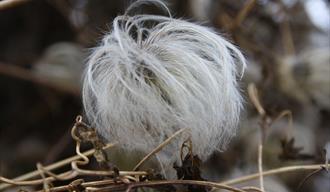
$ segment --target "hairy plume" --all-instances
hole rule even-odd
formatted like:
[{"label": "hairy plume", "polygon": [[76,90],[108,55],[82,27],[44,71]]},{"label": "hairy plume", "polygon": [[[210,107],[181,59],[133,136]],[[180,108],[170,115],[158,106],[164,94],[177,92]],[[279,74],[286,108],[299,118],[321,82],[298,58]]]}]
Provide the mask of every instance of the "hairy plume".
[{"label": "hairy plume", "polygon": [[100,45],[93,50],[88,62],[84,80],[83,95],[83,101],[86,114],[91,123],[96,127],[100,134],[110,141],[118,141],[126,150],[138,150],[149,152],[164,140],[180,129],[187,128],[189,134],[183,135],[171,144],[170,155],[166,155],[166,150],[159,160],[166,166],[178,160],[179,149],[183,141],[190,137],[193,144],[193,152],[204,160],[214,151],[223,149],[231,138],[235,135],[240,112],[242,105],[242,100],[236,80],[241,76],[245,66],[245,60],[240,51],[232,44],[209,28],[182,20],[169,17],[152,15],[138,15],[130,16],[126,14],[114,19],[111,31],[105,35]]}]

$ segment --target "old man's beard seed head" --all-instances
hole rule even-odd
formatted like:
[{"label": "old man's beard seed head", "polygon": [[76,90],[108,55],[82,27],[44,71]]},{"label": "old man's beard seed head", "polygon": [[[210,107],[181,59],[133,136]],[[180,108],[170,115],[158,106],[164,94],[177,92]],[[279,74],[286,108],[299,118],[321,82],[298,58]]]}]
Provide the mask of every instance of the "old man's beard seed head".
[{"label": "old man's beard seed head", "polygon": [[83,102],[86,114],[90,122],[104,138],[111,142],[118,142],[126,151],[137,150],[148,153],[165,140],[179,130],[183,128],[188,129],[165,148],[158,158],[163,167],[171,166],[175,162],[179,162],[181,144],[190,136],[193,146],[193,153],[197,155],[204,161],[214,150],[222,150],[235,134],[240,112],[242,105],[242,100],[237,83],[245,66],[244,57],[238,49],[224,38],[215,33],[212,29],[182,20],[169,17],[152,15],[140,15],[130,16],[126,14],[114,19],[111,31],[105,35],[99,46],[94,48],[88,62],[84,79],[83,96]]}]

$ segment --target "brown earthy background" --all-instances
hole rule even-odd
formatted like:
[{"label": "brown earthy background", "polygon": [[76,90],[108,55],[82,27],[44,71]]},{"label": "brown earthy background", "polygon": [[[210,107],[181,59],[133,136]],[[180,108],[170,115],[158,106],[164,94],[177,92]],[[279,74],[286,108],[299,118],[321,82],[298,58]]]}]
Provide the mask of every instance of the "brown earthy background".
[{"label": "brown earthy background", "polygon": [[[247,89],[249,83],[254,83],[259,91],[260,99],[268,118],[273,120],[284,111],[284,117],[277,120],[265,131],[264,160],[264,169],[276,168],[280,166],[324,163],[326,154],[323,150],[327,143],[330,149],[330,73],[330,22],[329,1],[320,0],[167,0],[174,17],[184,19],[214,28],[229,39],[240,48],[249,61],[241,86],[246,101],[238,135],[225,153],[214,154],[210,160],[202,166],[203,173],[208,180],[219,181],[246,175],[257,171],[258,139],[260,132],[260,121],[258,113],[249,100]],[[35,169],[37,161],[47,165],[74,154],[74,143],[70,135],[70,130],[77,115],[83,114],[80,94],[84,64],[92,47],[96,46],[102,35],[108,31],[114,17],[123,13],[129,2],[120,0],[31,0],[21,2],[14,6],[0,8],[0,175],[8,178],[12,178]],[[310,171],[294,172],[267,177],[265,184],[269,191],[280,192],[296,191],[299,184]],[[324,171],[320,171],[307,180],[299,190],[305,192],[330,192],[330,175]],[[146,6],[144,11],[151,13],[161,13],[156,7]],[[289,133],[295,138],[294,143],[286,142],[282,140]],[[293,115],[292,132],[288,126],[288,113]],[[124,157],[117,157],[117,161],[123,161]],[[118,156],[124,153],[114,153]]]}]

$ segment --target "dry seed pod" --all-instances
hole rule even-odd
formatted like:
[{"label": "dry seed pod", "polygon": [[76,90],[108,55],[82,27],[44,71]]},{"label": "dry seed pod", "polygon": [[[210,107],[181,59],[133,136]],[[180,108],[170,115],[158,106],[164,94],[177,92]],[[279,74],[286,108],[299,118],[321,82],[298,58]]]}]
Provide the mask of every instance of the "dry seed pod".
[{"label": "dry seed pod", "polygon": [[[242,105],[242,100],[237,83],[245,66],[245,59],[239,50],[232,44],[209,28],[182,20],[169,17],[152,15],[140,15],[130,16],[126,14],[115,18],[110,32],[105,35],[100,45],[93,50],[88,62],[84,80],[83,95],[83,101],[86,114],[91,124],[96,127],[99,133],[111,142],[118,141],[125,150],[139,150],[145,152],[149,152],[166,139],[182,128],[187,128],[186,135],[182,135],[168,146],[159,154],[158,159],[165,168],[179,160],[180,147],[190,134],[193,145],[193,153],[198,155],[204,161],[213,151],[223,149],[231,138],[235,135],[240,112]],[[162,5],[160,1],[152,1]],[[137,7],[134,3],[131,7]]]}]

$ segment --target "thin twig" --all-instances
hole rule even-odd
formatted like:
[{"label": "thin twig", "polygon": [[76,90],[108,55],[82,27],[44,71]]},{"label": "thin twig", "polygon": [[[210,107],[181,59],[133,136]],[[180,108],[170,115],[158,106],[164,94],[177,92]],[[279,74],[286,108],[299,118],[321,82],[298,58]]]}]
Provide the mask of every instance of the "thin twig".
[{"label": "thin twig", "polygon": [[256,3],[256,0],[250,0],[246,2],[244,6],[240,11],[235,19],[235,22],[233,28],[239,27],[243,21],[244,21],[246,17],[251,11],[254,7]]},{"label": "thin twig", "polygon": [[256,187],[250,186],[246,187],[241,188],[246,191],[250,191],[259,192],[263,192],[263,191]]},{"label": "thin twig", "polygon": [[[50,171],[45,169],[39,162],[37,165],[38,166],[38,170],[42,171],[44,175],[44,173],[45,173],[50,176],[54,178],[56,180],[67,180],[67,179],[72,177],[62,176],[58,175]],[[71,175],[75,175],[77,174],[73,174]]]},{"label": "thin twig", "polygon": [[[9,187],[11,183],[12,184],[16,185],[14,184],[20,185],[19,181],[26,181],[27,180],[35,177],[39,175],[39,171],[37,169],[36,171],[30,172],[15,178],[11,180],[3,177],[0,177],[0,181],[3,182],[8,183],[10,184],[0,184],[0,191],[5,189]],[[80,159],[81,157],[78,155],[74,155],[76,156],[73,156],[63,160],[44,167],[44,170],[50,171],[56,169],[60,168],[69,164],[74,161],[76,161]],[[84,156],[90,156],[95,153],[95,149],[92,149],[82,153]],[[109,144],[104,147],[104,149],[107,149],[112,147],[116,145],[114,144]],[[25,185],[25,182],[24,183],[23,185]]]},{"label": "thin twig", "polygon": [[[274,175],[277,174],[290,172],[297,171],[314,170],[316,170],[321,169],[319,168],[326,165],[322,164],[317,164],[315,165],[304,165],[292,166],[282,167],[265,171],[261,174],[264,176]],[[252,174],[234,179],[228,180],[229,181],[219,182],[222,184],[231,185],[235,184],[242,183],[259,178],[260,173],[256,173]],[[329,164],[328,167],[330,166]]]},{"label": "thin twig", "polygon": [[285,110],[283,111],[276,117],[272,120],[271,124],[275,123],[277,121],[282,118],[286,116],[288,117],[288,128],[286,132],[286,138],[288,141],[291,137],[292,139],[293,131],[293,116],[291,111],[289,110]]},{"label": "thin twig", "polygon": [[[279,119],[283,118],[284,116],[288,116],[290,129],[289,134],[291,134],[292,124],[292,115],[291,111],[287,110],[284,111],[279,114],[273,121],[269,122],[267,122],[267,115],[259,99],[257,90],[254,84],[250,84],[248,87],[248,92],[250,99],[257,110],[260,116],[262,121],[261,128],[264,128],[261,130],[263,133],[260,142],[258,150],[258,167],[259,173],[243,177],[236,179],[230,180],[226,182],[221,182],[224,184],[232,184],[241,183],[250,180],[258,178],[260,179],[260,186],[262,191],[264,191],[264,189],[263,176],[275,174],[292,171],[310,169],[315,170],[315,169],[319,170],[322,165],[298,166],[296,166],[284,167],[263,172],[262,167],[262,152],[263,142],[265,139],[264,137],[266,129],[269,125],[273,123]],[[324,167],[328,167],[327,163]]]},{"label": "thin twig", "polygon": [[260,187],[261,191],[265,191],[264,186],[264,181],[262,171],[263,173],[263,167],[262,160],[263,154],[262,152],[263,148],[263,144],[265,140],[266,134],[266,129],[268,126],[267,120],[267,116],[265,111],[261,103],[258,95],[258,91],[255,86],[254,84],[249,84],[248,88],[248,92],[250,99],[257,110],[259,114],[261,120],[261,122],[262,120],[260,129],[261,133],[259,138],[258,155],[258,167],[259,175]]},{"label": "thin twig", "polygon": [[[82,121],[82,117],[80,116],[79,115],[76,119],[76,122],[71,131],[71,135],[72,137],[76,142],[76,152],[79,157],[80,157],[78,160],[74,161],[71,162],[71,169],[79,175],[86,175],[105,176],[112,176],[116,174],[115,171],[106,171],[88,170],[79,168],[78,165],[87,165],[89,162],[89,160],[87,156],[80,152],[81,139],[76,135],[76,131],[78,127],[78,126],[86,124]],[[126,171],[124,172],[123,171],[119,172],[120,177],[121,176],[126,175],[136,175],[140,176],[149,174],[147,172],[139,171],[141,172],[133,171]]]},{"label": "thin twig", "polygon": [[[12,180],[2,177],[0,177],[0,181],[5,183],[9,185],[4,185],[3,190],[11,185],[18,185],[23,186],[34,185],[38,185],[42,184],[46,181],[49,182],[57,180],[57,178],[60,178],[60,180],[67,180],[72,179],[78,176],[79,175],[87,175],[92,176],[90,175],[105,176],[114,176],[116,172],[112,171],[100,171],[90,170],[74,169],[76,170],[71,170],[63,173],[56,176],[56,178],[52,176],[44,178],[45,179],[40,179],[25,181],[27,180],[22,181],[18,181]],[[148,173],[143,171],[120,171],[118,176],[123,176],[132,175],[137,176],[148,175]]]},{"label": "thin twig", "polygon": [[[89,188],[89,189],[104,185],[105,186],[110,186],[116,184],[116,185],[120,184],[124,184],[123,183],[122,181],[116,181],[113,179],[106,179],[108,180],[93,181],[89,182],[85,182],[81,183],[81,186],[84,188]],[[70,185],[64,185],[62,186],[50,188],[50,192],[67,191],[69,188],[70,190]],[[37,192],[44,192],[41,190]]]},{"label": "thin twig", "polygon": [[259,173],[260,187],[261,191],[265,192],[263,191],[265,191],[264,184],[263,174],[261,173],[263,173],[262,158],[262,152],[263,148],[262,139],[260,139],[260,143],[258,149],[258,169]]},{"label": "thin twig", "polygon": [[185,131],[187,129],[185,128],[183,129],[181,129],[175,133],[170,137],[168,138],[153,150],[147,155],[134,167],[133,171],[135,171],[139,169],[143,164],[144,163],[152,156],[157,153],[168,144],[178,135]]},{"label": "thin twig", "polygon": [[299,184],[297,188],[297,192],[299,192],[301,188],[307,181],[309,179],[316,174],[325,169],[323,167],[319,169],[312,172],[305,177]]},{"label": "thin twig", "polygon": [[265,116],[266,114],[266,113],[261,103],[260,102],[260,101],[257,88],[256,88],[255,84],[252,83],[248,85],[248,91],[249,97],[251,101],[257,110],[260,116]]},{"label": "thin twig", "polygon": [[197,185],[201,186],[212,187],[221,189],[225,189],[229,191],[236,192],[245,192],[245,191],[240,189],[223,184],[221,184],[213,182],[204,181],[188,180],[168,180],[164,181],[155,181],[147,182],[133,183],[129,184],[128,188],[127,188],[126,192],[130,192],[133,188],[144,187],[153,187],[165,185]]},{"label": "thin twig", "polygon": [[[57,179],[53,177],[48,177],[44,179],[40,179],[25,181],[27,180],[21,181],[17,181],[9,179],[2,177],[0,177],[0,181],[5,183],[7,183],[1,186],[2,187],[1,190],[5,189],[11,186],[11,185],[28,186],[35,185],[39,185],[43,183],[45,181],[49,182],[54,181]],[[68,179],[72,179],[77,176],[77,174],[71,170],[58,175],[57,177],[66,178],[68,181]]]},{"label": "thin twig", "polygon": [[285,14],[285,16],[280,24],[280,29],[282,37],[282,42],[285,52],[286,55],[294,55],[296,51],[295,50],[295,46],[293,40],[290,24],[286,9],[286,8],[282,0],[278,0],[279,4]]},{"label": "thin twig", "polygon": [[39,163],[37,163],[37,169],[39,172],[43,181],[43,188],[45,192],[49,192],[50,186],[49,188],[49,183],[46,179],[45,173],[44,172],[42,168],[42,165]]},{"label": "thin twig", "polygon": [[[87,190],[85,191],[101,192],[106,191],[119,190],[119,189],[123,190],[127,188],[126,190],[141,187],[155,187],[163,185],[198,185],[218,188],[225,189],[229,191],[239,192],[254,191],[260,192],[261,191],[257,189],[259,188],[251,187],[246,187],[241,190],[237,188],[224,185],[219,185],[218,183],[201,181],[189,180],[159,181],[144,182],[127,184],[120,182],[114,182],[114,180],[105,180],[107,181],[102,181],[90,182],[82,183],[81,186]],[[54,192],[67,191],[71,189],[71,185],[64,185],[66,186],[55,187],[50,189],[50,192]],[[101,185],[106,185],[103,187],[97,187]],[[45,192],[41,190],[37,192]],[[135,186],[130,186],[133,185]]]}]

